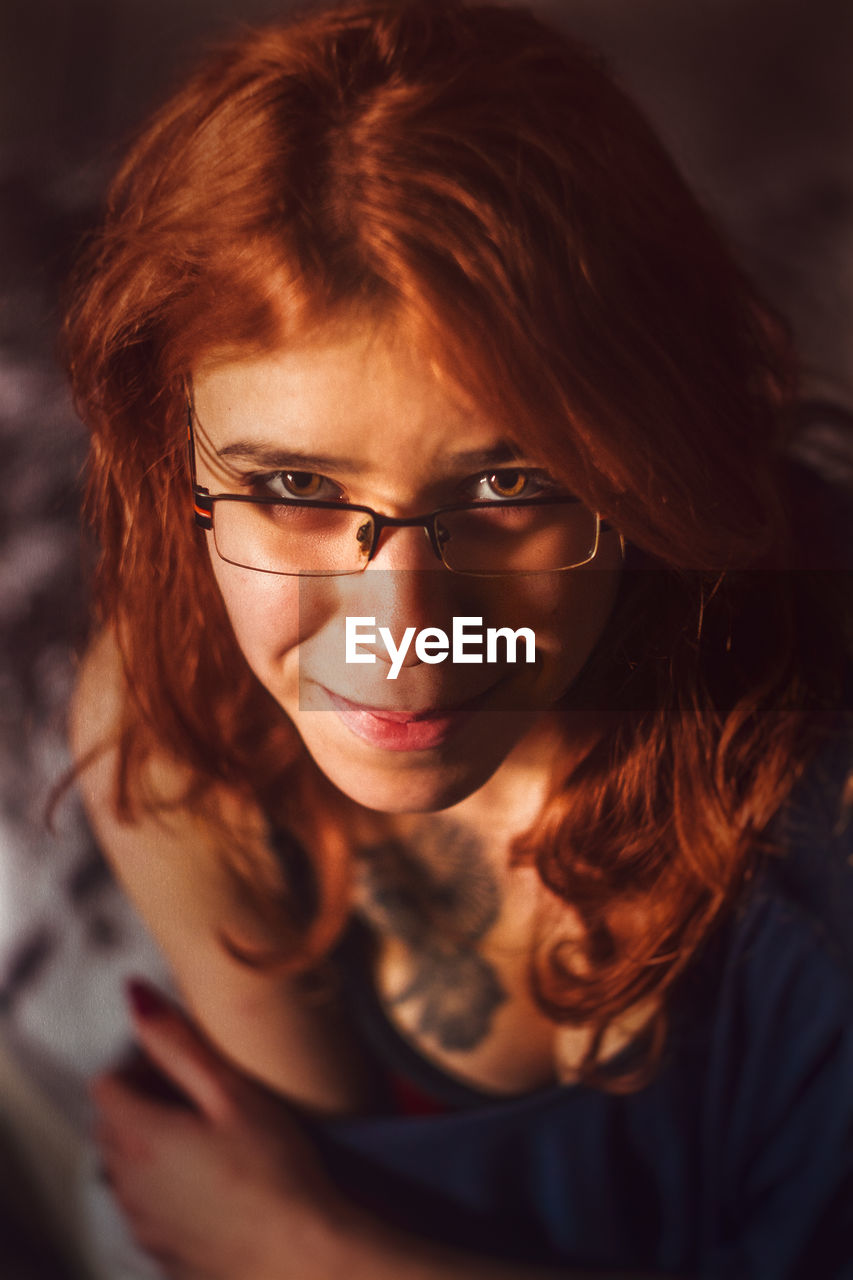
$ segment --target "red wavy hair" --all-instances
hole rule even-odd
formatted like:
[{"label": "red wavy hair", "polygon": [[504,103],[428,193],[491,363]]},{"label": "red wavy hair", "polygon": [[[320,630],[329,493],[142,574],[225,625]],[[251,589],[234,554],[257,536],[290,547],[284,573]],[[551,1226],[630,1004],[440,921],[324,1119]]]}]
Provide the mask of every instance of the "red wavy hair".
[{"label": "red wavy hair", "polygon": [[306,964],[328,948],[346,912],[345,845],[319,778],[285,716],[253,676],[239,652],[191,516],[185,450],[184,377],[205,354],[268,351],[341,315],[382,313],[406,321],[441,368],[622,533],[631,547],[622,592],[607,632],[566,703],[566,722],[587,706],[598,712],[583,758],[556,762],[552,797],[541,822],[515,847],[557,898],[577,911],[586,934],[571,952],[544,937],[531,964],[535,991],[552,1018],[592,1029],[582,1075],[598,1082],[602,1032],[632,1004],[653,997],[660,1045],[668,991],[727,909],[817,740],[818,709],[832,704],[840,661],[791,567],[798,547],[782,454],[795,379],[786,337],[750,288],[645,122],[592,56],[523,10],[442,0],[364,0],[245,35],[210,59],[138,137],[112,187],[105,221],[81,264],[65,334],[77,405],[92,434],[88,508],[101,549],[96,588],[100,618],[119,636],[128,686],[116,804],[126,816],[141,802],[145,760],[165,750],[190,769],[188,803],[219,787],[251,797],[312,849],[317,895],[310,909],[256,861],[229,853],[239,891],[278,927],[293,957]]}]

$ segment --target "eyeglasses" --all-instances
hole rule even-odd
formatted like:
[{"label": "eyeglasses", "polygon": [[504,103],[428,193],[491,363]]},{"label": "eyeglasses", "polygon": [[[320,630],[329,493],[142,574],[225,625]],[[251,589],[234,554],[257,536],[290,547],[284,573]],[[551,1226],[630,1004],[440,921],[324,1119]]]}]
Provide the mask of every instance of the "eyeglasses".
[{"label": "eyeglasses", "polygon": [[602,527],[601,517],[572,495],[450,504],[421,515],[400,518],[387,516],[366,506],[335,501],[211,492],[197,482],[192,405],[188,398],[188,440],[195,521],[203,529],[212,530],[216,551],[223,561],[248,569],[286,576],[326,576],[355,574],[363,571],[377,551],[384,528],[423,527],[435,555],[450,572],[478,576],[495,576],[569,570],[591,562],[597,554]]}]

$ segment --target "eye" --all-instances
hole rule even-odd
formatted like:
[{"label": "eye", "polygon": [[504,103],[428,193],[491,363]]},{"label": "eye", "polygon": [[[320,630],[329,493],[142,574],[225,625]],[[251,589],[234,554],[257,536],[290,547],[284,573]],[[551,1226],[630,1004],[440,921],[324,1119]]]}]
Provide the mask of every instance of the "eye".
[{"label": "eye", "polygon": [[252,477],[252,486],[258,491],[266,495],[292,500],[315,499],[334,501],[341,498],[341,491],[332,481],[318,473],[302,471],[279,471],[265,475]]},{"label": "eye", "polygon": [[471,486],[474,500],[488,502],[496,499],[506,501],[552,495],[560,491],[560,486],[545,471],[517,468],[503,468],[486,474],[476,479]]}]

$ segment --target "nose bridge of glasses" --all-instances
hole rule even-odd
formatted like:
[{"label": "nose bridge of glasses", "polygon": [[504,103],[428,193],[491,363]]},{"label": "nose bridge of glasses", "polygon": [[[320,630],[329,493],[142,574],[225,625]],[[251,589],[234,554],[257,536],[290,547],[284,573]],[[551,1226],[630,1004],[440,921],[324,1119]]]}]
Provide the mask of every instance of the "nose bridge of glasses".
[{"label": "nose bridge of glasses", "polygon": [[[420,515],[409,517],[392,517],[377,513],[372,520],[372,547],[370,555],[371,567],[398,570],[436,569],[441,562],[441,552],[434,533],[435,521],[433,515]],[[381,556],[381,565],[377,565],[377,556]]]}]

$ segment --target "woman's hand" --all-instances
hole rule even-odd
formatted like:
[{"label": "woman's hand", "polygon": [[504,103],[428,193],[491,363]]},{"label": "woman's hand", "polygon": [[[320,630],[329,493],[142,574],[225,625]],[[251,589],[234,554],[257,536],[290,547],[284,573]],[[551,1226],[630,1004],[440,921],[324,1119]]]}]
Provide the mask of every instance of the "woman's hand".
[{"label": "woman's hand", "polygon": [[134,1086],[127,1071],[107,1073],[96,1080],[91,1091],[101,1114],[96,1133],[107,1174],[138,1242],[161,1263],[171,1280],[325,1280],[345,1274],[352,1280],[585,1280],[580,1272],[556,1271],[476,1257],[397,1231],[342,1200],[330,1183],[290,1106],[230,1067],[183,1015],[145,984],[135,983],[130,988],[137,1032],[144,1053],[162,1075],[143,1088],[140,1074]]},{"label": "woman's hand", "polygon": [[230,1068],[180,1012],[147,986],[136,982],[129,989],[139,1041],[148,1059],[178,1091],[170,1102],[165,1087],[158,1099],[119,1070],[96,1079],[91,1092],[100,1114],[96,1134],[105,1169],[138,1243],[162,1263],[168,1275],[178,1280],[305,1280],[328,1275],[336,1222],[345,1218],[345,1208],[324,1173],[313,1149],[292,1111],[283,1101]]}]

